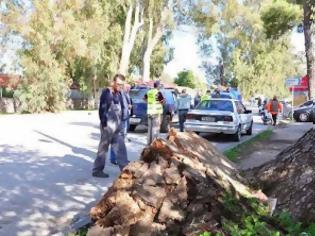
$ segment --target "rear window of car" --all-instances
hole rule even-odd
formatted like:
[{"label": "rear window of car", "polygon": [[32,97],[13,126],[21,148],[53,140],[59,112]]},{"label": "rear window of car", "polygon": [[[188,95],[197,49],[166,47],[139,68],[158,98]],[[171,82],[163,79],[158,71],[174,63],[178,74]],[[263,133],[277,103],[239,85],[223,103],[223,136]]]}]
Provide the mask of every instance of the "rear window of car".
[{"label": "rear window of car", "polygon": [[304,103],[300,106],[302,107],[305,106],[309,106],[313,104],[313,101],[308,101]]},{"label": "rear window of car", "polygon": [[226,111],[233,112],[233,106],[232,101],[224,100],[205,100],[207,101],[202,101],[195,109],[199,110],[218,111]]},{"label": "rear window of car", "polygon": [[146,89],[132,89],[129,94],[131,99],[132,99],[133,102],[144,102],[144,100],[143,99],[148,90]]}]

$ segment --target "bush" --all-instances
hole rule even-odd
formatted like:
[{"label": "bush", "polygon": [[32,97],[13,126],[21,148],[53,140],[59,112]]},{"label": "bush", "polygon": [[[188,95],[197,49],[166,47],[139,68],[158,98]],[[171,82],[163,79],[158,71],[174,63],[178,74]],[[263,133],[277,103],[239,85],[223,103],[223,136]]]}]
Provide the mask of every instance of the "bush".
[{"label": "bush", "polygon": [[7,88],[2,88],[2,97],[7,98],[13,98],[14,92],[14,90]]}]

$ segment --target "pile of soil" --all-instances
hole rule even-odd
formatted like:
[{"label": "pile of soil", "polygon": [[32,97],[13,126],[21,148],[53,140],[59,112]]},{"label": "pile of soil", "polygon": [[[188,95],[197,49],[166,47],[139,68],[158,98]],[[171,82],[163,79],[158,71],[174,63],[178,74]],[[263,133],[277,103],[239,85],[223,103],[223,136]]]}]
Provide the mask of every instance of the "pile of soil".
[{"label": "pile of soil", "polygon": [[228,209],[226,202],[227,195],[238,199],[242,206],[238,211],[251,211],[250,206],[243,200],[249,198],[258,198],[266,201],[266,196],[261,192],[256,192],[250,188],[247,181],[239,175],[239,171],[235,165],[216,150],[208,141],[193,133],[177,133],[172,129],[167,140],[157,139],[147,148],[143,152],[139,161],[132,162],[125,168],[109,190],[95,207],[91,209],[90,215],[95,224],[88,232],[88,236],[97,235],[195,235],[205,231],[223,233],[222,225],[225,220],[239,217]]},{"label": "pile of soil", "polygon": [[264,192],[269,196],[277,199],[277,211],[288,211],[295,218],[304,222],[315,222],[315,129],[311,129],[294,144],[285,149],[277,155],[276,159],[256,168],[247,171],[246,175],[252,184],[262,188]]}]

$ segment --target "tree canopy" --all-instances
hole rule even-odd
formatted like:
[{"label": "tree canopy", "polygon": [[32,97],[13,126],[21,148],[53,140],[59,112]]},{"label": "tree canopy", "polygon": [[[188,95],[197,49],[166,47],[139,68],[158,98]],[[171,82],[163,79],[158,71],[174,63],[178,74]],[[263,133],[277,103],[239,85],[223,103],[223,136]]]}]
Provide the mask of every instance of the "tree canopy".
[{"label": "tree canopy", "polygon": [[[270,97],[275,94],[284,96],[288,93],[284,81],[287,77],[298,74],[298,64],[291,47],[289,38],[287,34],[274,38],[270,39],[266,33],[264,26],[263,18],[266,17],[266,8],[271,1],[244,1],[230,0],[220,2],[208,11],[201,11],[197,14],[205,14],[206,17],[199,16],[194,18],[201,30],[201,33],[198,41],[201,52],[205,59],[209,59],[209,57],[216,57],[217,65],[205,60],[203,64],[212,82],[220,83],[224,85],[233,84],[237,84],[241,90],[245,98],[258,94],[265,94]],[[203,24],[199,19],[208,19],[208,23]],[[292,9],[297,12],[297,7]]]},{"label": "tree canopy", "polygon": [[[1,36],[15,35],[22,39],[24,47],[19,51],[20,65],[23,71],[23,81],[15,95],[23,102],[23,110],[30,112],[53,111],[64,109],[69,86],[73,83],[79,84],[81,91],[88,96],[92,95],[93,88],[95,84],[99,87],[106,85],[111,77],[117,72],[121,60],[126,19],[129,5],[136,2],[144,7],[146,1],[136,1],[124,2],[117,0],[107,1],[103,0],[77,1],[66,0],[64,1],[32,0],[27,7],[17,1],[5,1],[1,18],[5,34]],[[160,76],[166,63],[172,58],[171,50],[168,49],[167,44],[159,39],[152,49],[150,56],[151,62],[151,72],[154,77]],[[127,65],[130,71],[141,68],[144,42],[146,31],[136,34],[135,46],[132,44],[131,62],[127,61]],[[155,3],[163,4],[163,1],[151,1]]]},{"label": "tree canopy", "polygon": [[185,70],[183,71],[182,71],[177,74],[177,79],[176,77],[174,81],[178,86],[182,86],[191,88],[195,88],[196,86],[197,79],[191,70]]}]

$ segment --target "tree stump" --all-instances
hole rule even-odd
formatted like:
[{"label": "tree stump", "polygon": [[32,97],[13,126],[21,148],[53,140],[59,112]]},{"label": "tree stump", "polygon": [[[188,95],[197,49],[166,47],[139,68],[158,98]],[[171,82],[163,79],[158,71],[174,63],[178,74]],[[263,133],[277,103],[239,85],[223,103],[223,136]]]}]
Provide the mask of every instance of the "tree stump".
[{"label": "tree stump", "polygon": [[311,129],[293,145],[280,152],[276,159],[263,165],[264,166],[257,167],[246,172],[247,177],[251,180],[252,184],[258,184],[268,196],[277,198],[277,210],[286,210],[290,212],[294,218],[307,222],[315,222],[315,129]]},{"label": "tree stump", "polygon": [[[177,133],[172,129],[167,140],[157,139],[147,148],[143,150],[140,160],[133,162],[126,166],[118,178],[102,199],[90,212],[91,216],[98,228],[110,235],[192,235],[207,230],[215,230],[221,226],[222,199],[228,191],[238,197],[255,197],[256,193],[249,188],[245,179],[241,177],[235,165],[216,150],[208,141],[193,133]],[[104,232],[99,235],[106,235]]]}]

